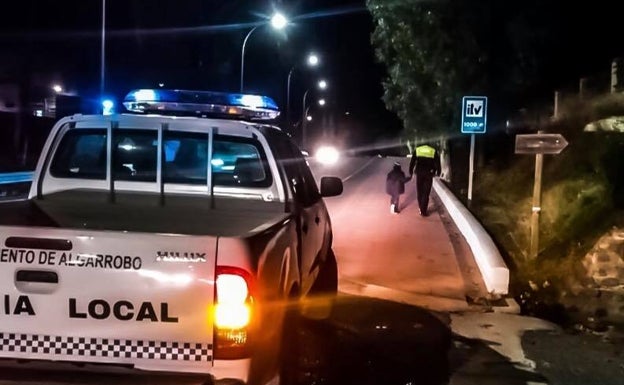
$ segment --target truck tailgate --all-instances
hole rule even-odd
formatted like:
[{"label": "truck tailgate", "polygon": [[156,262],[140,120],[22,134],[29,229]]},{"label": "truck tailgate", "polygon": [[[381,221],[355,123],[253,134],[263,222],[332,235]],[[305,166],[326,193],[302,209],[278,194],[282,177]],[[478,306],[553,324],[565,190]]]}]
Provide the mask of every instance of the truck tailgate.
[{"label": "truck tailgate", "polygon": [[126,364],[140,369],[174,371],[207,372],[212,365],[213,327],[211,313],[215,293],[214,286],[216,237],[85,230],[69,230],[49,228],[0,226],[0,357]]}]

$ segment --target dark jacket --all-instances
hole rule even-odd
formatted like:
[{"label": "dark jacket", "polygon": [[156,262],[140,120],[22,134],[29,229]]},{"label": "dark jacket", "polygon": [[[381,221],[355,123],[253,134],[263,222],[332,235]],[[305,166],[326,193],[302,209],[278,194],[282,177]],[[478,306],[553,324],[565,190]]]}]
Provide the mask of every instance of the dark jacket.
[{"label": "dark jacket", "polygon": [[399,195],[405,193],[405,183],[411,179],[411,177],[407,177],[403,171],[402,171],[400,166],[395,165],[391,171],[387,174],[386,183],[386,190],[387,194],[392,195]]},{"label": "dark jacket", "polygon": [[409,171],[410,175],[414,173],[421,176],[430,176],[439,175],[441,171],[440,157],[437,150],[431,146],[425,145],[421,145],[416,148],[416,150],[412,156],[409,167]]}]

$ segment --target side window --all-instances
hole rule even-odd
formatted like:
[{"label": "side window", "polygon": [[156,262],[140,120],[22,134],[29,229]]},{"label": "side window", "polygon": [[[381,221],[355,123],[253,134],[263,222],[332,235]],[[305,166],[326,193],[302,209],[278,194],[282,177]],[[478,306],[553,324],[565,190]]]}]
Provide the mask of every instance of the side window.
[{"label": "side window", "polygon": [[299,148],[286,136],[277,134],[272,137],[277,155],[281,164],[284,168],[287,175],[288,181],[295,198],[298,201],[305,207],[315,204],[320,198],[320,194],[314,178]]},{"label": "side window", "polygon": [[102,129],[78,129],[67,132],[61,141],[52,161],[50,169],[52,176],[59,178],[73,178],[102,180],[106,179],[106,143],[107,141],[106,130]]},{"label": "side window", "polygon": [[211,162],[212,172],[214,184],[224,186],[257,187],[269,187],[272,183],[272,178],[266,156],[261,145],[257,140],[217,135],[213,142],[213,154]]},{"label": "side window", "polygon": [[321,196],[313,175],[305,159],[301,153],[300,149],[291,142],[291,145],[295,154],[297,168],[300,175],[301,184],[300,189],[302,193],[302,204],[306,207],[317,203]]}]

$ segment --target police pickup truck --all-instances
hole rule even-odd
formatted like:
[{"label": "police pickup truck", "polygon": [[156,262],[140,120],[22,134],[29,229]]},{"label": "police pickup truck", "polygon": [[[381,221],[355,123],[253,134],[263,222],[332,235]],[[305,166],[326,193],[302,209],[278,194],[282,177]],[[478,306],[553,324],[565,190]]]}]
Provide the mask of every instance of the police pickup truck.
[{"label": "police pickup truck", "polygon": [[[288,135],[268,123],[280,114],[273,99],[255,95],[158,89],[132,91],[123,101],[128,113],[108,115],[75,115],[61,119],[52,129],[40,156],[27,199],[0,203],[0,358],[12,362],[58,361],[133,370],[204,374],[209,382],[263,383],[277,378],[290,333],[288,304],[319,294],[335,294],[337,287],[337,264],[331,248],[332,228],[323,198],[342,193],[342,181],[331,176],[320,179],[320,191],[304,157]],[[289,383],[294,376],[282,370],[281,383]]]}]

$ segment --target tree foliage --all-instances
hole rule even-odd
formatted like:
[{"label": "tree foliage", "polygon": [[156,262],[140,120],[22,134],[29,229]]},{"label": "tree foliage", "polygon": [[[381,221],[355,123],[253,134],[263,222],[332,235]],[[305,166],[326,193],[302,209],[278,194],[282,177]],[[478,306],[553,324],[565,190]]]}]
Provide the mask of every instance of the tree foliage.
[{"label": "tree foliage", "polygon": [[519,1],[477,0],[368,0],[367,5],[373,17],[375,28],[372,35],[372,41],[377,59],[387,66],[387,76],[383,84],[385,92],[383,98],[388,108],[396,113],[403,120],[406,137],[413,139],[438,137],[458,132],[461,109],[461,99],[463,95],[486,95],[497,98],[498,107],[504,107],[510,96],[529,84],[536,65],[534,51],[540,38],[540,28],[530,25],[527,15],[528,6],[519,6]]}]

